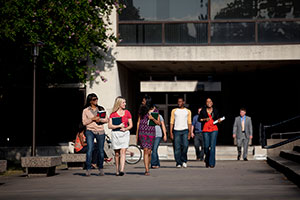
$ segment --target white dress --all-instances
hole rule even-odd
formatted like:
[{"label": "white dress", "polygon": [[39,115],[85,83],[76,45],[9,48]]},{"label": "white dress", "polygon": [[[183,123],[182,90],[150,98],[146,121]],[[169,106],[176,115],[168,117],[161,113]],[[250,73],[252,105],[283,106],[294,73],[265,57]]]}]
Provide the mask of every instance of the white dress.
[{"label": "white dress", "polygon": [[111,133],[112,139],[112,148],[116,150],[119,149],[123,148],[127,148],[129,147],[130,135],[130,131],[124,131],[126,132],[120,131],[112,131],[112,135]]}]

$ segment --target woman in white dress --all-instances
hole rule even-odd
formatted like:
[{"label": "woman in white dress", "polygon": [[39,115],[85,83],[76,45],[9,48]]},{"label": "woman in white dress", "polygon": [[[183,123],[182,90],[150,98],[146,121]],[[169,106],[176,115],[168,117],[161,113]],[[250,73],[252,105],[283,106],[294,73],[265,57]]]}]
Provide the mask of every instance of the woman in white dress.
[{"label": "woman in white dress", "polygon": [[114,104],[112,112],[109,119],[108,128],[112,129],[112,148],[113,148],[115,152],[116,174],[118,176],[123,176],[124,174],[125,161],[126,151],[129,145],[130,135],[130,134],[129,130],[133,127],[132,118],[132,117],[129,111],[125,109],[126,107],[126,101],[125,99],[121,97],[117,97]]}]

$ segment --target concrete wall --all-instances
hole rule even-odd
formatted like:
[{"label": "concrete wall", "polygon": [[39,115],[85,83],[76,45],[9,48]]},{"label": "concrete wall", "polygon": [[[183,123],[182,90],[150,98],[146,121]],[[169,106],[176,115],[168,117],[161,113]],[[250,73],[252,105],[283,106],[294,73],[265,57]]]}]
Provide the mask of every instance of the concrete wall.
[{"label": "concrete wall", "polygon": [[[295,146],[299,146],[300,144],[300,140],[296,140],[296,141],[283,145],[273,149],[268,149],[267,151],[267,155],[270,156],[279,156],[280,152],[280,151],[285,150],[293,150],[294,145]],[[267,139],[267,145],[272,145],[286,140],[287,139]]]}]

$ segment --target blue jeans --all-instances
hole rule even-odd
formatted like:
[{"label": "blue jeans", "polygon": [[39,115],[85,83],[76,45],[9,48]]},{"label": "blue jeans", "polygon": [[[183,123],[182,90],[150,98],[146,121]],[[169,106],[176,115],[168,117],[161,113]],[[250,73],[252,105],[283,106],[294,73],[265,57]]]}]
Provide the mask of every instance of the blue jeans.
[{"label": "blue jeans", "polygon": [[180,131],[178,131],[174,130],[174,153],[176,164],[177,165],[182,165],[184,161],[186,164],[187,160],[187,154],[189,141],[188,140],[188,129]]},{"label": "blue jeans", "polygon": [[98,157],[97,162],[98,160],[98,165],[99,169],[103,169],[104,155],[104,150],[105,134],[100,135],[96,134],[89,130],[87,130],[85,134],[86,135],[87,145],[86,162],[86,166],[87,170],[91,169],[92,155],[94,144],[94,138],[96,138],[99,154],[98,152]]},{"label": "blue jeans", "polygon": [[153,146],[151,158],[151,167],[156,166],[160,166],[160,163],[158,153],[158,149],[160,142],[162,138],[163,137],[155,137],[155,140]]},{"label": "blue jeans", "polygon": [[216,143],[217,139],[218,131],[214,131],[212,132],[203,132],[204,144],[205,161],[206,165],[215,167],[215,155]]}]

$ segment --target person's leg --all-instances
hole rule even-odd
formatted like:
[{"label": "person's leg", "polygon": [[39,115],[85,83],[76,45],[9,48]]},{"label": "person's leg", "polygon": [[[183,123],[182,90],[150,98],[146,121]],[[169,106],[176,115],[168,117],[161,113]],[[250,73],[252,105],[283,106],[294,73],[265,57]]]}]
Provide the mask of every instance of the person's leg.
[{"label": "person's leg", "polygon": [[98,157],[97,162],[98,160],[98,165],[99,169],[103,169],[104,155],[104,149],[105,135],[103,134],[101,135],[96,135],[97,142],[98,152]]},{"label": "person's leg", "polygon": [[116,149],[115,152],[115,158],[116,170],[116,174],[119,175],[119,171],[120,161],[120,149]]},{"label": "person's leg", "polygon": [[161,137],[156,137],[154,141],[152,152],[151,157],[151,167],[155,167],[160,165],[159,164],[158,152],[157,152],[159,144],[161,140]]},{"label": "person's leg", "polygon": [[244,139],[243,148],[243,159],[247,159],[248,151],[249,139],[247,138]]},{"label": "person's leg", "polygon": [[149,157],[148,148],[144,148],[143,151],[144,149],[144,159],[145,173],[149,173]]},{"label": "person's leg", "polygon": [[187,163],[187,155],[189,142],[188,139],[188,130],[184,130],[183,132],[182,130],[182,138],[181,136],[182,140],[182,161],[183,163]]},{"label": "person's leg", "polygon": [[181,158],[181,140],[180,136],[181,137],[179,132],[175,131],[174,132],[174,155],[176,163],[176,166],[181,165],[182,165]]},{"label": "person's leg", "polygon": [[195,133],[194,136],[195,134],[194,139],[194,144],[196,155],[196,159],[199,160],[200,158],[200,133]]},{"label": "person's leg", "polygon": [[237,143],[237,147],[238,155],[237,160],[240,160],[241,156],[241,152],[243,139],[242,138],[238,138],[236,139]]},{"label": "person's leg", "polygon": [[199,135],[200,147],[201,147],[200,156],[200,160],[202,161],[204,157],[204,142],[203,135],[202,131]]},{"label": "person's leg", "polygon": [[209,165],[209,151],[210,139],[209,134],[211,133],[205,132],[203,134],[204,143],[204,147],[205,159],[206,167],[210,166]]},{"label": "person's leg", "polygon": [[212,167],[216,166],[215,165],[215,158],[216,146],[218,131],[214,131],[210,133],[211,137],[210,146],[210,152],[209,165]]},{"label": "person's leg", "polygon": [[92,153],[94,145],[94,133],[88,130],[87,129],[86,134],[87,147],[86,158],[86,169],[89,170],[91,169],[92,155]]},{"label": "person's leg", "polygon": [[120,153],[120,172],[123,172],[124,174],[125,163],[126,155],[126,151],[127,149],[125,148],[121,148]]}]

